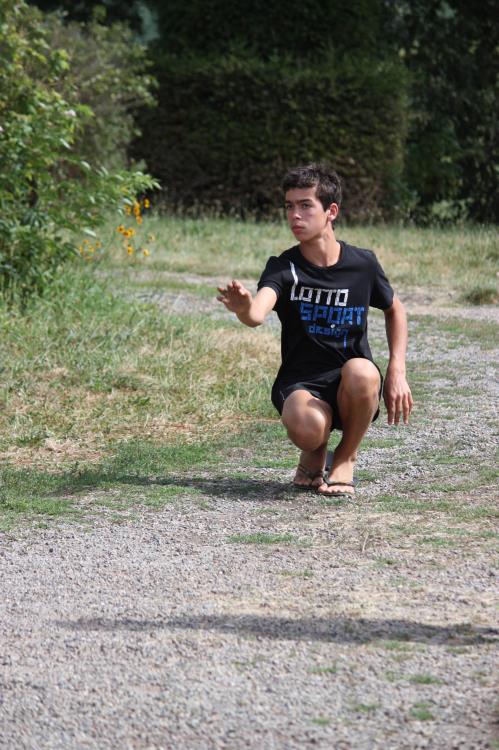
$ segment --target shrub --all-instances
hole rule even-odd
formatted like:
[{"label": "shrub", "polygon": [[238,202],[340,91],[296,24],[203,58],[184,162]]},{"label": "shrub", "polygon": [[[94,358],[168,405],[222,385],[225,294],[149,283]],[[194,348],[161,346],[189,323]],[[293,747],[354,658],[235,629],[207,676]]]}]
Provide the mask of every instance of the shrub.
[{"label": "shrub", "polygon": [[306,60],[323,69],[326,63],[324,53],[333,46],[338,54],[355,52],[357,56],[383,56],[384,38],[384,18],[383,7],[379,0],[356,0],[346,3],[341,0],[308,0],[304,2],[290,2],[286,0],[240,0],[236,3],[231,0],[191,0],[182,4],[175,0],[148,0],[156,12],[162,48],[179,55],[195,53],[219,56],[237,48],[251,50],[259,59],[268,60],[274,55],[290,55],[295,62]]},{"label": "shrub", "polygon": [[352,56],[336,61],[331,53],[320,64],[302,63],[278,56],[266,61],[235,56],[211,58],[197,57],[167,58],[158,64],[159,108],[141,115],[141,127],[148,134],[136,143],[136,152],[166,187],[168,205],[216,208],[225,213],[269,215],[281,204],[279,182],[286,167],[299,162],[324,158],[331,162],[346,181],[345,213],[354,219],[371,219],[393,210],[393,188],[402,170],[402,147],[405,130],[405,74],[399,64]]},{"label": "shrub", "polygon": [[77,135],[73,148],[83,159],[97,161],[110,170],[124,168],[128,161],[128,148],[133,138],[140,135],[133,114],[138,107],[154,105],[153,91],[156,80],[146,72],[151,64],[147,59],[145,47],[135,42],[131,30],[123,23],[117,23],[107,26],[99,22],[99,13],[94,13],[93,19],[84,24],[66,21],[61,14],[51,14],[43,18],[47,41],[52,48],[66,50],[69,64],[61,81],[59,92],[73,107],[78,104],[88,105],[94,114],[84,122]]},{"label": "shrub", "polygon": [[48,42],[41,21],[41,14],[21,0],[0,0],[3,22],[0,27],[0,54],[3,62],[0,71],[0,212],[0,289],[9,301],[19,296],[23,301],[30,295],[45,289],[64,260],[77,251],[76,237],[82,230],[90,234],[108,213],[110,208],[126,200],[132,202],[135,195],[158,184],[142,172],[109,172],[104,165],[93,166],[73,148],[78,135],[92,117],[92,110],[84,104],[69,103],[60,93],[69,67],[69,56],[64,50],[53,49]]}]

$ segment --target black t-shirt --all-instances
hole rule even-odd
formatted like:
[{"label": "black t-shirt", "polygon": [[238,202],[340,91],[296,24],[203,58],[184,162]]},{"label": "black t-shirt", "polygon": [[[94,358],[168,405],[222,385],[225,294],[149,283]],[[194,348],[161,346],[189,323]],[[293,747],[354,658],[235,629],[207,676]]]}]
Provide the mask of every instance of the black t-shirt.
[{"label": "black t-shirt", "polygon": [[309,262],[302,254],[298,245],[287,250],[278,257],[270,257],[258,284],[258,289],[269,287],[275,291],[278,298],[274,308],[282,324],[281,347],[282,362],[277,379],[288,380],[301,379],[343,366],[346,361],[354,357],[362,357],[373,360],[367,338],[367,316],[370,305],[384,310],[391,306],[394,292],[380,264],[372,251],[355,247],[340,240],[341,252],[337,263],[328,267],[319,267]]}]

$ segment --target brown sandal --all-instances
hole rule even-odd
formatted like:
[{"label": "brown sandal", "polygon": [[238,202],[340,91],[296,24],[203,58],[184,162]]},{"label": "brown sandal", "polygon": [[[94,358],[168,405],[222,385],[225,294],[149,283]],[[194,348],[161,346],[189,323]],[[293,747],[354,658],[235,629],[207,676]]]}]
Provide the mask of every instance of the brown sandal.
[{"label": "brown sandal", "polygon": [[[328,492],[320,492],[317,490],[318,494],[322,495],[326,497],[341,498],[355,498],[355,492],[348,492],[340,490],[336,491]],[[324,477],[324,482],[328,487],[335,486],[342,486],[355,488],[355,482],[346,482],[331,480]]]},{"label": "brown sandal", "polygon": [[318,470],[314,472],[309,469],[300,463],[296,468],[310,480],[309,484],[300,484],[293,481],[293,487],[298,490],[305,491],[312,491],[316,492],[319,485],[312,485],[313,480],[319,477],[323,478],[324,470]]}]

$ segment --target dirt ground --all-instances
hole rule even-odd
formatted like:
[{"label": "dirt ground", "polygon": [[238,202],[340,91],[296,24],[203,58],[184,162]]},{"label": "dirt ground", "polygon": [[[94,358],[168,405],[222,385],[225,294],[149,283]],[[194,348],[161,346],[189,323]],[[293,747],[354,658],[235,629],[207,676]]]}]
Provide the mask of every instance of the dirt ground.
[{"label": "dirt ground", "polygon": [[[355,501],[327,501],[315,494],[291,490],[295,451],[275,424],[257,440],[229,449],[215,468],[197,465],[182,473],[169,467],[158,476],[124,477],[120,492],[150,490],[172,498],[155,510],[137,502],[118,519],[108,510],[91,513],[84,522],[59,522],[44,528],[22,528],[0,535],[0,746],[11,749],[243,750],[291,750],[304,748],[344,750],[481,749],[499,747],[497,682],[498,626],[497,488],[494,478],[498,393],[497,374],[497,309],[458,307],[453,300],[433,298],[421,290],[406,290],[402,295],[410,313],[409,371],[417,404],[409,427],[389,428],[382,417],[370,430],[359,459],[357,494]],[[144,292],[165,310],[183,313],[189,294]],[[370,335],[374,351],[384,351],[382,315],[372,315]],[[208,314],[224,315],[215,302],[205,301]],[[79,499],[88,508],[98,488]]]}]

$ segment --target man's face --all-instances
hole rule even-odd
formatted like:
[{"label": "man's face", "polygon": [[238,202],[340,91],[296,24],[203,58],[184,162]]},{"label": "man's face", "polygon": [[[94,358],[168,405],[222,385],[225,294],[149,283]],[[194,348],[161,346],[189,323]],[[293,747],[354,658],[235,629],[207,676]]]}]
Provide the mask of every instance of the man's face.
[{"label": "man's face", "polygon": [[285,193],[285,206],[288,223],[294,235],[300,242],[309,241],[324,234],[328,229],[338,212],[338,206],[333,203],[326,211],[316,195],[316,186],[308,188],[294,188]]}]

